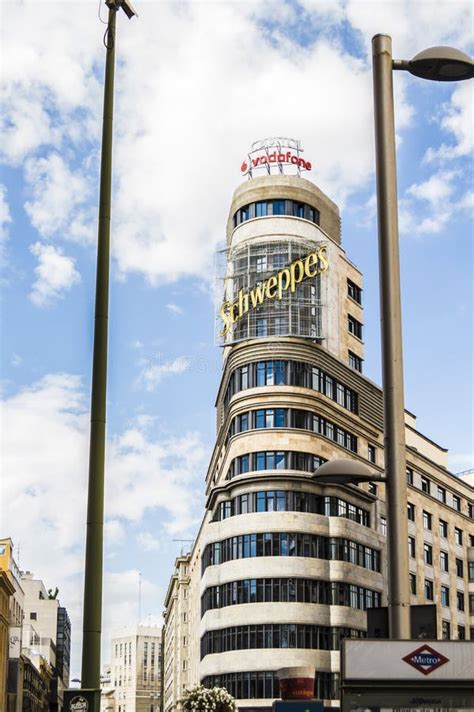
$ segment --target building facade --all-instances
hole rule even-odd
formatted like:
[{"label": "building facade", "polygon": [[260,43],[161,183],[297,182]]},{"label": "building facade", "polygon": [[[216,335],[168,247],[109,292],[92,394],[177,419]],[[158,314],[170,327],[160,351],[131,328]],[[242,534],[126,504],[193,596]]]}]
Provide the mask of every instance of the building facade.
[{"label": "building facade", "polygon": [[[237,699],[241,710],[268,709],[279,694],[276,670],[291,665],[312,665],[317,671],[315,694],[330,709],[339,707],[339,649],[342,638],[366,636],[368,608],[386,605],[386,521],[383,485],[340,486],[319,484],[314,473],[327,460],[344,457],[371,463],[374,469],[383,472],[383,406],[381,389],[363,375],[363,335],[362,277],[341,246],[339,209],[317,186],[299,176],[278,174],[254,178],[236,189],[230,210],[221,277],[223,298],[219,330],[225,363],[216,401],[217,437],[206,479],[207,508],[193,549],[186,563],[187,633],[177,623],[180,581],[179,562],[167,593],[165,621],[173,630],[173,645],[165,646],[165,712],[177,709],[183,686],[175,683],[186,665],[187,685],[225,686]],[[413,603],[437,602],[439,637],[474,638],[474,598],[467,600],[473,585],[473,489],[467,478],[457,478],[447,471],[447,452],[417,431],[415,417],[407,411],[406,420],[410,577]]]},{"label": "building facade", "polygon": [[104,674],[104,681],[102,693],[102,708],[116,712],[158,712],[161,704],[161,671],[162,661],[161,628],[154,626],[140,626],[133,629],[123,631],[114,635],[111,641],[111,660]]},{"label": "building facade", "polygon": [[14,545],[10,538],[0,539],[0,569],[8,578],[13,588],[13,592],[9,599],[8,620],[7,676],[7,694],[6,709],[10,712],[21,712],[23,704],[23,664],[21,658],[21,647],[24,612],[24,593],[21,583],[21,574],[14,555]]},{"label": "building facade", "polygon": [[180,699],[184,691],[188,686],[190,675],[190,660],[187,654],[190,649],[190,642],[189,633],[191,628],[190,615],[190,565],[191,555],[187,554],[176,558],[175,573],[171,578],[165,599],[165,607],[163,633],[163,712],[169,712],[172,708],[181,710]]},{"label": "building facade", "polygon": [[22,636],[22,654],[32,661],[37,661],[37,668],[45,667],[51,670],[49,696],[49,708],[51,712],[61,712],[63,705],[64,690],[69,687],[69,676],[71,633],[71,626],[67,610],[61,606],[57,597],[58,591],[48,591],[41,579],[36,579],[31,572],[23,572],[21,576],[21,582],[24,593],[24,620]]}]

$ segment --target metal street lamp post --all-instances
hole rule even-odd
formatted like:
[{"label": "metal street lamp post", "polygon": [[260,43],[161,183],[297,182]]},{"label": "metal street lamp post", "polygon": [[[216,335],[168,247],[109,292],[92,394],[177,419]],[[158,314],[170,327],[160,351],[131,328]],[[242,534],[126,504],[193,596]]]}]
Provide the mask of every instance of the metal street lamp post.
[{"label": "metal street lamp post", "polygon": [[91,411],[87,520],[84,590],[81,690],[68,690],[65,696],[65,711],[69,711],[71,703],[88,704],[92,712],[98,712],[100,705],[100,660],[102,613],[103,546],[106,416],[109,279],[112,168],[113,110],[116,26],[116,13],[121,7],[129,18],[136,14],[128,0],[104,0],[109,9],[107,27],[104,37],[106,51],[100,180],[94,336],[92,374]]},{"label": "metal street lamp post", "polygon": [[411,61],[392,61],[391,37],[378,33],[372,40],[378,222],[380,297],[381,303],[381,326],[386,487],[388,530],[388,588],[389,630],[391,639],[410,639],[410,601],[407,541],[408,537],[406,482],[406,458],[401,316],[397,189],[396,184],[396,160],[392,69],[406,70],[419,77],[441,81],[455,81],[471,78],[473,74],[473,63],[470,57],[455,49],[444,47],[431,48],[420,53]]},{"label": "metal street lamp post", "polygon": [[392,59],[391,37],[379,34],[372,39],[377,191],[382,361],[384,422],[385,474],[371,472],[365,465],[349,460],[333,460],[321,466],[315,473],[316,481],[343,484],[372,481],[386,482],[388,530],[388,602],[390,639],[410,639],[410,599],[407,542],[408,538],[406,480],[406,459],[400,286],[397,191],[396,186],[396,161],[392,70],[405,70],[418,77],[440,81],[458,81],[474,77],[473,59],[461,51],[448,47],[435,47],[422,51],[409,61]]}]

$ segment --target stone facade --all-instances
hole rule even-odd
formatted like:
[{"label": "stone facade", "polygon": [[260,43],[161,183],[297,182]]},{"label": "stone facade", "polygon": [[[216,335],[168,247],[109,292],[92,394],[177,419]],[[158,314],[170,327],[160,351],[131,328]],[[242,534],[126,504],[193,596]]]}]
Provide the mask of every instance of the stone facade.
[{"label": "stone facade", "polygon": [[158,712],[161,704],[161,667],[162,661],[161,628],[154,626],[140,626],[117,633],[111,638],[111,663],[107,665],[102,684],[101,706],[103,710],[118,712]]},{"label": "stone facade", "polygon": [[[166,629],[170,636],[165,646],[165,712],[174,712],[183,684],[224,685],[237,697],[240,709],[270,708],[278,692],[276,669],[296,665],[312,665],[318,670],[316,695],[330,708],[338,708],[339,647],[342,636],[365,636],[368,607],[386,605],[386,523],[383,485],[341,486],[319,484],[313,474],[322,461],[345,457],[372,463],[375,470],[383,471],[383,409],[381,388],[362,375],[363,323],[361,275],[341,248],[339,210],[315,185],[299,177],[273,175],[250,180],[236,190],[227,224],[228,269],[231,273],[234,247],[302,243],[310,250],[323,243],[330,268],[320,275],[322,332],[317,339],[262,334],[247,340],[233,341],[231,332],[223,350],[224,369],[217,397],[217,436],[206,479],[207,508],[193,549],[185,564],[179,561],[165,600]],[[408,498],[412,506],[410,572],[417,574],[412,603],[432,602],[425,595],[425,579],[433,581],[433,602],[438,603],[438,637],[474,637],[467,596],[474,566],[468,567],[468,556],[473,559],[473,489],[469,482],[447,472],[446,451],[418,432],[414,415],[406,413]],[[186,650],[181,644],[180,591],[183,584],[188,592]],[[264,217],[245,207],[274,200],[285,206],[277,216],[271,207]],[[319,211],[318,222],[290,214],[297,202]],[[270,279],[273,267],[265,262],[267,271],[259,279]],[[186,566],[186,583],[180,584],[180,566]],[[446,550],[448,572],[439,571]],[[186,660],[187,680],[179,678]]]}]

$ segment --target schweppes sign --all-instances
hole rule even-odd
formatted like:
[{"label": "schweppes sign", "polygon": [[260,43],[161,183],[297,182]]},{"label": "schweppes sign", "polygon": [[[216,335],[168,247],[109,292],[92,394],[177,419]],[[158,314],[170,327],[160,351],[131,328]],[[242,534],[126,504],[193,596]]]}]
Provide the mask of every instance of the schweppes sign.
[{"label": "schweppes sign", "polygon": [[286,267],[268,278],[248,291],[240,290],[237,298],[234,302],[225,301],[220,308],[220,315],[225,325],[219,335],[224,336],[230,331],[233,324],[239,321],[245,314],[261,305],[267,300],[276,299],[281,300],[286,292],[295,292],[296,286],[304,280],[312,278],[328,269],[329,265],[326,253],[326,247],[322,246],[316,251],[311,252],[305,257],[296,259]]}]

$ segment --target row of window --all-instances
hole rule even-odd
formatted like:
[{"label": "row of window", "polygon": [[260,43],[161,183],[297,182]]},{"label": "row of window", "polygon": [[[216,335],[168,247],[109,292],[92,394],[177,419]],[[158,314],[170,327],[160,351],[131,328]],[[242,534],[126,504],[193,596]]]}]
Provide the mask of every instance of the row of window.
[{"label": "row of window", "polygon": [[[425,493],[434,497],[444,504],[449,504],[447,500],[447,489],[439,485],[435,485],[425,476],[421,476],[420,483],[421,490]],[[462,501],[461,497],[451,492],[451,505],[454,510],[458,512],[462,512]],[[407,467],[407,484],[414,485],[414,472],[411,467]],[[468,515],[471,519],[474,518],[474,505],[468,502]]]},{"label": "row of window", "polygon": [[[450,607],[450,588],[446,585],[441,585],[440,590],[440,599],[442,607]],[[430,579],[424,579],[424,595],[426,600],[433,601],[434,599],[434,582]],[[465,596],[463,591],[456,591],[456,606],[459,611],[465,611]],[[416,574],[410,572],[410,590],[413,595],[417,595],[417,579]],[[470,611],[472,615],[474,611]]]},{"label": "row of window", "polygon": [[228,437],[253,429],[286,428],[305,429],[323,436],[335,442],[342,447],[351,451],[357,453],[357,437],[323,417],[310,411],[300,409],[282,408],[268,408],[244,412],[233,418],[229,431]]},{"label": "row of window", "polygon": [[342,627],[336,627],[288,623],[280,624],[265,624],[236,626],[210,631],[204,634],[201,640],[201,660],[207,655],[245,649],[291,648],[329,650],[339,650],[341,641],[346,638],[359,638],[366,637],[366,631]]},{"label": "row of window", "polygon": [[233,560],[248,558],[270,556],[291,556],[316,558],[326,560],[345,561],[373,571],[380,572],[380,551],[371,548],[350,540],[298,532],[270,532],[247,534],[234,536],[219,542],[214,542],[206,546],[202,558],[202,572],[209,566],[221,564]]},{"label": "row of window", "polygon": [[309,388],[322,393],[353,413],[358,413],[357,393],[317,367],[307,363],[281,360],[269,360],[247,364],[236,369],[231,374],[224,401],[225,408],[227,407],[232,396],[236,393],[249,388],[267,386],[286,385]]},{"label": "row of window", "polygon": [[259,471],[280,469],[301,471],[313,473],[318,468],[328,460],[321,457],[307,453],[295,451],[259,451],[239,456],[232,460],[226,476],[228,480],[242,474]]},{"label": "row of window", "polygon": [[[449,572],[449,556],[448,552],[441,550],[440,553],[440,569],[445,572]],[[455,557],[455,572],[458,577],[463,578],[464,576],[464,560]],[[408,542],[409,554],[411,558],[416,558],[416,541],[414,537],[408,536]],[[428,563],[433,560],[433,550],[431,545],[426,543],[424,546],[424,554],[425,562]],[[474,561],[468,561],[468,575],[469,581],[474,581]],[[447,525],[444,521],[442,525],[446,524],[446,535],[447,533]]]},{"label": "row of window", "polygon": [[[203,686],[208,688],[217,687],[223,687],[236,699],[278,699],[280,694],[278,677],[276,671],[253,671],[251,672],[238,672],[207,676],[202,679]],[[322,672],[318,670],[315,682],[314,697],[318,699],[339,699],[339,673]]]},{"label": "row of window", "polygon": [[339,516],[349,519],[370,528],[370,515],[368,511],[337,497],[319,495],[307,492],[283,490],[266,490],[246,493],[237,496],[229,500],[219,503],[214,513],[213,521],[220,521],[229,517],[255,512],[288,511],[318,514],[326,516]]},{"label": "row of window", "polygon": [[235,605],[259,602],[293,602],[345,606],[361,610],[381,606],[381,594],[376,591],[342,581],[329,581],[317,579],[293,578],[262,578],[258,579],[243,579],[209,587],[204,592],[201,598],[201,617],[209,610],[218,609]]},{"label": "row of window", "polygon": [[[439,519],[438,523],[439,531],[440,538],[448,538],[448,524],[445,520]],[[456,545],[461,546],[463,545],[463,530],[458,527],[454,527],[454,541]],[[423,525],[425,529],[430,530],[432,529],[432,514],[423,510]],[[408,501],[407,506],[407,515],[409,520],[414,522],[416,517],[416,509],[414,504]]]},{"label": "row of window", "polygon": [[318,210],[308,204],[287,199],[275,199],[271,200],[254,202],[246,205],[237,210],[233,218],[234,228],[247,220],[260,217],[279,215],[284,215],[296,217],[308,220],[316,224],[319,224],[320,215]]}]

